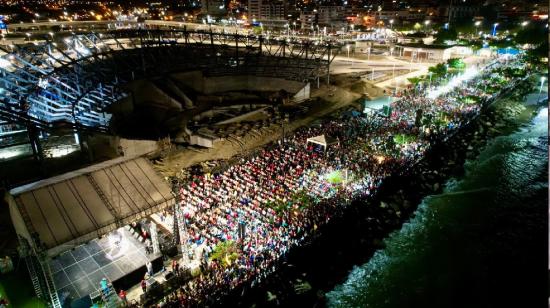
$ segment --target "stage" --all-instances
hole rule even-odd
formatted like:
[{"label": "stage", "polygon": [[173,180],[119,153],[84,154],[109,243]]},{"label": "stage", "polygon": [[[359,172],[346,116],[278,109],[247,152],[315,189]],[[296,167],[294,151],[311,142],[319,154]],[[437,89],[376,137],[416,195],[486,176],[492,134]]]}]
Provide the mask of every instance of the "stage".
[{"label": "stage", "polygon": [[117,287],[117,281],[143,267],[143,273],[137,276],[142,278],[145,273],[145,265],[148,261],[153,262],[160,258],[161,254],[146,254],[145,245],[133,236],[131,232],[122,227],[110,234],[65,252],[51,260],[50,264],[56,288],[62,299],[69,298],[73,300],[88,296],[98,290],[101,278],[106,278]]}]

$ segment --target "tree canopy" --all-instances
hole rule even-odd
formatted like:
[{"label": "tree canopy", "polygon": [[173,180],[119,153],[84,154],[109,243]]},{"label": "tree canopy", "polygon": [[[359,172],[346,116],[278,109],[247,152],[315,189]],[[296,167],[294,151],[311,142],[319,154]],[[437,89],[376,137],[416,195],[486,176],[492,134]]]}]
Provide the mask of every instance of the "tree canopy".
[{"label": "tree canopy", "polygon": [[532,44],[537,45],[545,41],[547,44],[548,40],[540,38],[548,38],[548,28],[546,28],[544,24],[532,22],[517,32],[517,34],[515,37],[515,41],[520,44]]},{"label": "tree canopy", "polygon": [[465,68],[465,64],[463,60],[459,58],[451,58],[447,60],[447,63],[450,68],[459,69],[463,69]]},{"label": "tree canopy", "polygon": [[439,43],[439,44],[443,43],[448,40],[453,41],[457,39],[458,35],[455,29],[450,28],[452,29],[442,29],[437,32],[435,39],[435,43]]},{"label": "tree canopy", "polygon": [[239,250],[235,241],[225,241],[223,242],[219,242],[215,247],[210,257],[211,260],[217,260],[221,262],[221,265],[225,267],[229,266],[237,260],[239,256]]},{"label": "tree canopy", "polygon": [[447,72],[447,66],[444,64],[440,63],[436,65],[428,68],[428,71],[433,73],[436,76],[442,76],[446,74]]}]

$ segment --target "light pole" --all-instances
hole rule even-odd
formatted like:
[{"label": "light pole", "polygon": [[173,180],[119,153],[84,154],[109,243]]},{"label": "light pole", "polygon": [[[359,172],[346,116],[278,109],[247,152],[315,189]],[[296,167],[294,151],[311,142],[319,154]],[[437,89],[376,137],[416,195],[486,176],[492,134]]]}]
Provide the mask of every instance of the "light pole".
[{"label": "light pole", "polygon": [[348,45],[350,44],[346,45],[347,51],[348,62],[349,62],[351,63],[351,67],[352,65],[350,58],[350,45]]},{"label": "light pole", "polygon": [[368,53],[368,57],[367,60],[371,60],[370,59],[371,50],[372,46],[369,46],[367,49]]},{"label": "light pole", "polygon": [[476,29],[475,33],[476,33],[480,32],[478,31],[480,24],[481,26],[481,21],[476,21],[474,24]]},{"label": "light pole", "polygon": [[541,82],[539,90],[539,95],[537,101],[537,103],[540,99],[540,95],[541,96],[544,83],[546,79],[546,77],[542,76],[541,78]]},{"label": "light pole", "polygon": [[286,26],[287,28],[287,38],[289,38],[290,34],[290,26],[287,22]]},{"label": "light pole", "polygon": [[390,28],[393,29],[393,27],[394,19],[390,19],[389,24],[390,22]]},{"label": "light pole", "polygon": [[318,39],[319,38],[321,38],[321,34],[319,30],[319,26],[317,23],[316,27],[316,31]]},{"label": "light pole", "polygon": [[397,92],[397,82],[395,78],[395,63],[393,63],[393,77],[395,92]]},{"label": "light pole", "polygon": [[430,20],[426,20],[425,22],[424,20],[425,28],[426,33],[427,31],[428,25],[430,24]]},{"label": "light pole", "polygon": [[493,30],[492,35],[493,37],[496,36],[496,29],[499,24],[498,23],[494,23],[493,26]]}]

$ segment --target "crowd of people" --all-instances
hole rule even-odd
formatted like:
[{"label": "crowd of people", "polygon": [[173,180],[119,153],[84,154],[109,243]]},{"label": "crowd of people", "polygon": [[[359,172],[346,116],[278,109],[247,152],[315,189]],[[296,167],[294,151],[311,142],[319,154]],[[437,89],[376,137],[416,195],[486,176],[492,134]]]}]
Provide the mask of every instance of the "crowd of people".
[{"label": "crowd of people", "polygon": [[[384,179],[409,167],[421,158],[435,140],[459,128],[480,112],[480,104],[465,104],[461,97],[472,95],[482,96],[482,91],[474,80],[463,84],[457,93],[431,100],[421,95],[406,95],[391,104],[391,114],[387,116],[344,115],[324,120],[318,125],[300,128],[282,141],[270,144],[248,158],[244,158],[220,172],[195,175],[188,181],[180,183],[178,221],[185,226],[187,236],[182,239],[190,250],[197,253],[190,257],[200,259],[204,267],[202,275],[180,288],[166,299],[166,306],[196,306],[209,300],[214,300],[243,283],[256,283],[276,268],[276,262],[292,248],[310,237],[318,227],[341,213],[353,199],[365,197],[375,193]],[[240,252],[235,260],[227,260],[212,258],[219,242],[233,241]],[[307,143],[309,137],[324,135],[338,141],[325,147]],[[412,136],[407,142],[397,143],[393,139],[397,134]],[[341,174],[341,181],[328,181],[327,174]],[[174,223],[169,213],[164,213],[161,218],[167,223]],[[483,78],[488,72],[476,78]],[[422,110],[420,119],[418,110]]]}]

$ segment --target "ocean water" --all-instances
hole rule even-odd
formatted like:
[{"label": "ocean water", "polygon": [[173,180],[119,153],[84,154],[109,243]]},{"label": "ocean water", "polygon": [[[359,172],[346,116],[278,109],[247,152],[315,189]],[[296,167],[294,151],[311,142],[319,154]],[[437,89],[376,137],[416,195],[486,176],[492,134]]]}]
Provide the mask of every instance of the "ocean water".
[{"label": "ocean water", "polygon": [[385,240],[385,248],[376,252],[368,262],[353,269],[345,282],[326,294],[327,307],[536,307],[542,304],[548,305],[548,228],[548,108],[542,108],[535,117],[511,134],[492,139],[475,159],[466,162],[464,175],[459,178],[452,178],[447,182],[443,193],[426,197],[422,202],[411,219]]}]

